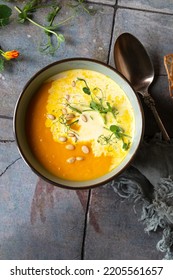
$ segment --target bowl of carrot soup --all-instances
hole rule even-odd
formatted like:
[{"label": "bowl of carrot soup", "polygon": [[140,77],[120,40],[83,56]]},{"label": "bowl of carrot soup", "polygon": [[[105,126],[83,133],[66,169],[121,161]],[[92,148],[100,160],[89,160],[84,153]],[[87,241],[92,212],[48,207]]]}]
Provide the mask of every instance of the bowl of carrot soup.
[{"label": "bowl of carrot soup", "polygon": [[74,58],[55,62],[42,69],[31,78],[25,86],[17,102],[14,113],[14,132],[19,151],[24,160],[36,174],[54,185],[69,188],[89,188],[104,184],[118,175],[127,167],[133,158],[140,144],[143,132],[143,113],[139,102],[131,86],[124,77],[111,67],[101,62],[92,59]]}]

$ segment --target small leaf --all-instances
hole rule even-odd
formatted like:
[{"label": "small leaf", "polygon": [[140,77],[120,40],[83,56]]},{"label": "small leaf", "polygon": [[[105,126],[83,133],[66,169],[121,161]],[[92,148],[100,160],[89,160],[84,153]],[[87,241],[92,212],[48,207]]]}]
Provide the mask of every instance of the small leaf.
[{"label": "small leaf", "polygon": [[9,23],[9,19],[12,13],[12,9],[6,5],[0,5],[0,27],[7,25]]},{"label": "small leaf", "polygon": [[85,93],[89,95],[91,94],[90,89],[86,87],[83,87],[84,94]]},{"label": "small leaf", "polygon": [[58,37],[60,42],[64,42],[65,41],[65,37],[61,34],[58,34]]},{"label": "small leaf", "polygon": [[4,63],[3,59],[0,59],[0,71],[1,73],[4,69]]},{"label": "small leaf", "polygon": [[123,142],[123,144],[122,148],[126,151],[128,150],[130,146],[130,142],[127,143]]},{"label": "small leaf", "polygon": [[100,113],[101,109],[101,105],[97,103],[93,100],[90,102],[90,108],[96,111],[99,111]]},{"label": "small leaf", "polygon": [[22,23],[26,22],[24,21],[27,20],[27,13],[24,11],[22,11],[18,16],[18,22]]},{"label": "small leaf", "polygon": [[114,133],[124,132],[122,131],[124,130],[120,127],[115,125],[111,125],[110,128],[110,130]]}]

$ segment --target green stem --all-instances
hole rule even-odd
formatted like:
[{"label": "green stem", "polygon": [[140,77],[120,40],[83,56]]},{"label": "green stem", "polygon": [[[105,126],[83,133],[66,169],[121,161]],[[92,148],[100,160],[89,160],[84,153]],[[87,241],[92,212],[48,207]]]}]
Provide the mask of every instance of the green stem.
[{"label": "green stem", "polygon": [[73,18],[74,18],[74,14],[73,16],[71,16],[68,18],[64,20],[53,26],[50,26],[49,30],[55,29],[60,26],[62,25]]},{"label": "green stem", "polygon": [[[58,37],[58,34],[50,29],[47,28],[34,21],[27,16],[26,15],[26,19],[32,23],[45,31],[46,31],[53,34],[57,37]],[[20,13],[22,13],[22,12],[17,6],[13,7]]]},{"label": "green stem", "polygon": [[55,13],[50,22],[49,26],[52,26],[54,20],[57,14],[60,10],[61,9],[58,5],[55,10],[56,13]]}]

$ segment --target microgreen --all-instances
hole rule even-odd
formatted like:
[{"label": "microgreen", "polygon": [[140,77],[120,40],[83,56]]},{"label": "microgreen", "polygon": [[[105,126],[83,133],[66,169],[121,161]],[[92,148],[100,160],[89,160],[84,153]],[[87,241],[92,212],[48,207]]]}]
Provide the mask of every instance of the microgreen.
[{"label": "microgreen", "polygon": [[80,121],[78,120],[80,119],[77,119],[71,122],[68,121],[64,115],[61,115],[58,120],[59,120],[59,122],[63,125],[64,125],[67,130],[68,131],[71,127],[72,126]]},{"label": "microgreen", "polygon": [[33,12],[37,11],[35,10],[41,7],[40,5],[42,1],[36,0],[31,0],[27,2],[20,11],[21,11],[18,16],[18,22],[23,23],[29,18],[26,17],[32,17]]},{"label": "microgreen", "polygon": [[91,15],[94,15],[96,11],[94,10],[88,9],[86,5],[86,1],[84,0],[75,0],[76,4],[68,4],[68,6],[70,6],[72,8],[76,9],[80,7],[85,11],[83,12],[85,12]]},{"label": "microgreen", "polygon": [[80,114],[82,114],[82,111],[77,108],[73,106],[68,103],[66,104],[68,108],[69,107],[71,110]]},{"label": "microgreen", "polygon": [[85,87],[83,87],[83,92],[88,95],[91,95],[91,91],[85,79],[79,78],[77,78],[77,81],[83,81],[85,83]]},{"label": "microgreen", "polygon": [[123,142],[123,146],[121,147],[125,150],[128,150],[130,146],[130,141],[127,143]]},{"label": "microgreen", "polygon": [[[85,83],[85,87],[82,88],[83,92],[86,94],[91,96],[91,100],[89,105],[90,109],[96,111],[100,113],[103,118],[105,124],[107,122],[106,118],[106,114],[109,112],[111,112],[115,118],[117,113],[118,113],[117,109],[113,106],[111,106],[109,102],[106,102],[106,105],[104,101],[105,99],[104,94],[102,90],[96,86],[92,91],[89,87],[85,79],[77,77],[77,81],[81,81]],[[97,92],[101,93],[102,97],[99,96],[94,93]],[[86,110],[84,111],[88,111],[90,110]]]},{"label": "microgreen", "polygon": [[55,18],[58,14],[61,9],[61,7],[59,6],[54,6],[54,4],[51,8],[51,11],[48,13],[47,18],[48,24],[46,28],[49,29],[44,31],[47,36],[47,43],[45,44],[41,44],[40,47],[40,51],[44,51],[44,52],[48,50],[49,53],[53,55],[54,55],[55,52],[59,47],[62,41],[63,43],[65,40],[64,36],[62,34],[58,34],[57,44],[54,45],[53,42],[52,33],[49,31],[51,28],[51,30],[56,28],[55,27],[53,24],[53,22]]},{"label": "microgreen", "polygon": [[9,23],[9,19],[12,13],[12,9],[6,5],[0,5],[0,27],[2,27],[8,24]]},{"label": "microgreen", "polygon": [[112,131],[116,137],[116,138],[121,139],[122,139],[123,136],[128,137],[130,137],[124,133],[124,129],[119,126],[115,125],[111,125],[110,127],[110,131]]},{"label": "microgreen", "polygon": [[[60,47],[61,43],[65,41],[63,34],[62,34],[57,31],[61,25],[65,24],[66,23],[74,17],[74,15],[71,16],[55,25],[53,23],[54,20],[61,8],[59,5],[55,5],[51,4],[42,6],[43,5],[37,5],[42,2],[40,1],[32,0],[34,1],[29,1],[22,9],[16,6],[14,7],[17,11],[19,13],[18,20],[20,23],[24,23],[27,20],[31,23],[40,28],[44,31],[47,36],[47,43],[45,44],[40,45],[40,51],[44,51],[49,53],[53,55],[58,48]],[[47,6],[51,6],[51,10],[48,14],[47,16],[47,20],[48,24],[44,26],[32,19],[33,13],[36,9],[43,7],[49,7]],[[54,45],[53,38],[54,37],[56,41]]]},{"label": "microgreen", "polygon": [[97,142],[101,144],[102,145],[104,145],[111,144],[113,140],[112,136],[114,135],[112,134],[111,134],[107,136],[103,135],[100,135],[98,138]]},{"label": "microgreen", "polygon": [[110,131],[112,131],[116,137],[116,138],[121,139],[124,134],[124,129],[116,125],[111,125],[110,127]]},{"label": "microgreen", "polygon": [[124,133],[124,129],[119,126],[115,125],[111,125],[109,129],[110,129],[111,132],[113,132],[114,136],[118,139],[122,140],[123,144],[122,147],[124,150],[128,150],[130,146],[130,142],[128,140],[128,143],[124,142],[124,137],[128,137],[129,138],[130,136]]},{"label": "microgreen", "polygon": [[106,113],[111,112],[115,118],[116,112],[117,114],[117,109],[115,107],[111,106],[109,102],[106,102],[107,107],[103,105],[102,100],[103,99],[99,99],[100,101],[101,102],[97,102],[93,100],[90,103],[90,108],[96,111],[97,111],[102,114],[108,114]]}]

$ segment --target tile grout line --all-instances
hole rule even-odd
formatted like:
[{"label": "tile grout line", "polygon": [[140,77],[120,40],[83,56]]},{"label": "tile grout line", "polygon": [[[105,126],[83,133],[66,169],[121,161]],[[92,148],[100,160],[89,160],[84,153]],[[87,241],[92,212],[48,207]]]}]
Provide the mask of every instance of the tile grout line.
[{"label": "tile grout line", "polygon": [[13,165],[19,160],[22,158],[20,157],[16,159],[12,162],[0,173],[0,177],[4,175],[9,168]]},{"label": "tile grout line", "polygon": [[83,238],[82,242],[81,255],[81,260],[84,260],[85,254],[85,244],[86,238],[87,228],[87,224],[89,216],[90,201],[91,199],[91,188],[88,192],[88,198],[86,207],[85,216],[84,223]]},{"label": "tile grout line", "polygon": [[13,117],[4,115],[0,115],[0,119],[4,119],[13,120]]},{"label": "tile grout line", "polygon": [[112,24],[111,36],[110,40],[109,47],[108,51],[107,64],[109,64],[111,49],[113,39],[113,35],[115,23],[115,19],[117,10],[117,8],[115,5],[114,10],[112,22]]},{"label": "tile grout line", "polygon": [[117,9],[122,9],[131,10],[145,12],[158,14],[167,15],[173,15],[173,12],[171,13],[159,11],[146,9],[142,9],[133,7],[121,6],[117,4]]}]

